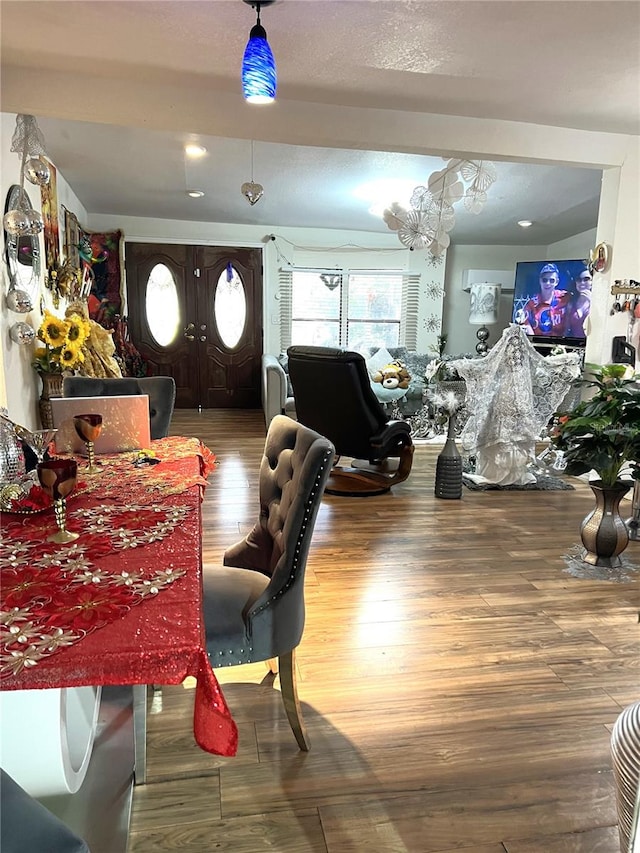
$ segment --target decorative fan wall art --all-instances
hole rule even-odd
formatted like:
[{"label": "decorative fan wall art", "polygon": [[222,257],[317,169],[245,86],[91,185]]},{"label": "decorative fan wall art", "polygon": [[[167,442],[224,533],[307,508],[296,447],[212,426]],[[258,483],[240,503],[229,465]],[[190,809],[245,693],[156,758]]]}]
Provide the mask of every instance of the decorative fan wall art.
[{"label": "decorative fan wall art", "polygon": [[487,193],[497,176],[495,165],[488,161],[450,159],[444,169],[431,173],[426,184],[415,187],[411,198],[409,211],[396,202],[384,211],[383,218],[389,229],[397,232],[400,241],[411,250],[428,249],[433,258],[438,258],[450,243],[450,234],[455,224],[454,205],[463,200],[465,209],[474,214],[481,213],[487,199]]}]

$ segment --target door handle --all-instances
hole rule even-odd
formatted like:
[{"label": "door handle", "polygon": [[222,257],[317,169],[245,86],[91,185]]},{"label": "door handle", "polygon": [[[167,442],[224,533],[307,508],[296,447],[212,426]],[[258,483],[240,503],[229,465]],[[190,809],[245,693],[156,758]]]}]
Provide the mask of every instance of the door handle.
[{"label": "door handle", "polygon": [[189,323],[185,328],[183,332],[184,338],[190,341],[195,340],[195,335],[192,334],[193,331],[195,331],[195,326],[193,323]]}]

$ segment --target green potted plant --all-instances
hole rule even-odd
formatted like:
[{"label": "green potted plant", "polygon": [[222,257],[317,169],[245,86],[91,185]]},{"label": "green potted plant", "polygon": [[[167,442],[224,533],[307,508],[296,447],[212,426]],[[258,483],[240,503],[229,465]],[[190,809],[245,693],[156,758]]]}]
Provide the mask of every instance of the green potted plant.
[{"label": "green potted plant", "polygon": [[628,532],[618,510],[620,501],[631,485],[631,481],[620,479],[623,471],[634,479],[640,479],[640,382],[634,379],[628,365],[616,364],[601,366],[586,364],[585,370],[590,376],[575,383],[595,388],[595,393],[568,412],[558,412],[551,437],[552,446],[563,453],[567,474],[578,476],[594,470],[598,478],[589,483],[596,497],[596,508],[584,520],[581,527],[581,535],[585,550],[583,559],[591,564],[614,567],[621,564],[619,555],[628,545]]}]

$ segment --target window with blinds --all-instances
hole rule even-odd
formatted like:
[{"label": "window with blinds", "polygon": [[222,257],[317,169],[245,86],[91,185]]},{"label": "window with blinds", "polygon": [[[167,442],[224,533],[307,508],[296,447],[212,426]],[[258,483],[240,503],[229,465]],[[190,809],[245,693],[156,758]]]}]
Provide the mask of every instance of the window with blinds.
[{"label": "window with blinds", "polygon": [[409,275],[401,272],[306,269],[282,269],[280,275],[281,345],[283,350],[293,344],[345,347],[356,350],[372,346],[397,346],[401,344],[415,350],[417,335],[417,316],[419,275]]}]

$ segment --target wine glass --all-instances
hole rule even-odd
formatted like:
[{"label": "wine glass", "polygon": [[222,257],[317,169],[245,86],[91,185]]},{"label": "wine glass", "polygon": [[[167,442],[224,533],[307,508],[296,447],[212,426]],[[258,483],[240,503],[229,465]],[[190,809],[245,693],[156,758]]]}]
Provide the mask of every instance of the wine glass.
[{"label": "wine glass", "polygon": [[76,432],[81,439],[87,445],[88,462],[88,466],[85,471],[90,474],[98,473],[100,470],[99,466],[95,464],[94,443],[100,434],[102,429],[102,415],[98,414],[80,414],[73,417],[73,421]]},{"label": "wine glass", "polygon": [[80,534],[66,530],[66,497],[76,488],[77,474],[77,463],[74,459],[57,458],[38,463],[37,472],[41,487],[53,500],[56,523],[58,527],[58,531],[48,537],[48,541],[64,544],[73,541],[78,538]]},{"label": "wine glass", "polygon": [[43,461],[46,453],[57,432],[57,429],[45,429],[32,431],[22,427],[16,426],[15,431],[19,438],[23,440],[36,455],[38,464]]}]

